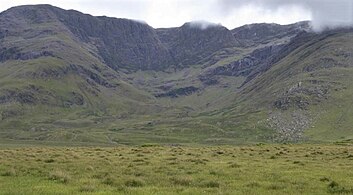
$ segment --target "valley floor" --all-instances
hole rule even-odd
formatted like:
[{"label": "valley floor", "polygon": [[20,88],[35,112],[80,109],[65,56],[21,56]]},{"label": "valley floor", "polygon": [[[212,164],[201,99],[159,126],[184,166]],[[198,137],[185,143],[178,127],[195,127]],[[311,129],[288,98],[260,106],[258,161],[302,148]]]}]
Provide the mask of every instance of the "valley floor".
[{"label": "valley floor", "polygon": [[214,146],[210,147],[158,146],[148,145],[136,147],[123,146],[119,147],[54,147],[40,146],[22,147],[0,146],[0,194],[141,194],[259,194],[348,194],[353,193],[353,148],[350,144],[340,145],[336,144],[316,145],[265,145],[243,146]]}]

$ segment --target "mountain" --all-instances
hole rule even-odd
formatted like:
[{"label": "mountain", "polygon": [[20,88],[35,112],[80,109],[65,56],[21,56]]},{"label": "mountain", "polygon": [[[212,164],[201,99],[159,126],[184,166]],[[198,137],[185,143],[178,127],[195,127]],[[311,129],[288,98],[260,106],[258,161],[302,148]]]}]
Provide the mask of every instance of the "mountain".
[{"label": "mountain", "polygon": [[223,49],[235,47],[239,45],[235,38],[232,34],[230,30],[220,25],[216,25],[208,24],[210,25],[205,27],[199,26],[197,22],[189,22],[191,23],[186,23],[180,27],[176,28],[162,29],[157,29],[157,33],[159,36],[162,43],[169,49],[172,56],[174,60],[179,66],[184,67],[190,65],[196,65],[209,56],[214,53]]},{"label": "mountain", "polygon": [[269,69],[261,75],[249,85],[244,93],[248,97],[256,94],[262,98],[256,102],[264,105],[264,100],[268,100],[273,110],[270,114],[269,120],[275,128],[279,130],[281,135],[281,139],[304,139],[317,140],[329,140],[350,139],[352,135],[352,129],[349,127],[352,123],[350,112],[351,101],[348,99],[352,91],[350,78],[353,62],[353,33],[352,29],[340,29],[319,34],[309,33],[304,33],[297,36],[286,47],[281,53],[286,55]]},{"label": "mountain", "polygon": [[[19,120],[23,115],[26,119],[32,117],[41,118],[41,120],[49,120],[45,123],[53,124],[56,119],[71,113],[75,119],[81,116],[116,113],[119,109],[119,113],[128,112],[146,112],[142,109],[156,106],[151,96],[137,89],[122,79],[122,74],[114,71],[112,67],[106,64],[98,48],[81,40],[66,24],[61,21],[57,12],[72,13],[72,12],[46,5],[39,6],[23,6],[10,9],[0,14],[1,38],[0,60],[1,78],[0,96],[2,125],[12,127],[11,121],[6,119]],[[23,126],[27,128],[32,122],[22,120],[14,126]],[[128,106],[133,104],[139,105],[140,109]]]},{"label": "mountain", "polygon": [[[95,52],[102,58],[102,61],[114,69],[121,67],[130,70],[159,68],[165,64],[170,60],[170,56],[167,50],[160,42],[153,28],[145,24],[125,19],[120,19],[104,17],[95,17],[71,10],[68,11],[47,5],[41,5],[37,6],[24,6],[11,9],[2,14],[2,18],[7,18],[3,25],[13,23],[9,30],[13,30],[17,32],[21,28],[25,29],[29,25],[41,25],[45,24],[59,26],[63,29],[55,29],[70,33],[78,42],[89,45],[98,51]],[[21,20],[22,23],[17,23]]]},{"label": "mountain", "polygon": [[313,32],[308,21],[288,25],[268,24],[250,24],[230,30],[220,25],[202,22],[190,22],[175,28],[154,29],[147,24],[133,20],[91,16],[72,10],[65,10],[48,5],[33,5],[10,8],[0,14],[0,141],[78,144],[88,142],[110,144],[138,144],[151,142],[166,143],[237,144],[259,142],[294,142],[311,141],[320,142],[353,139],[351,98],[353,91],[351,80],[353,59],[353,29],[336,29],[317,33]]},{"label": "mountain", "polygon": [[238,28],[232,30],[233,36],[245,47],[256,46],[254,45],[263,44],[277,42],[281,41],[286,40],[295,36],[299,33],[303,31],[307,31],[311,28],[310,26],[310,22],[306,21],[302,21],[304,22],[300,22],[293,24],[288,25],[270,24],[263,23],[257,24],[251,24],[242,26]]}]

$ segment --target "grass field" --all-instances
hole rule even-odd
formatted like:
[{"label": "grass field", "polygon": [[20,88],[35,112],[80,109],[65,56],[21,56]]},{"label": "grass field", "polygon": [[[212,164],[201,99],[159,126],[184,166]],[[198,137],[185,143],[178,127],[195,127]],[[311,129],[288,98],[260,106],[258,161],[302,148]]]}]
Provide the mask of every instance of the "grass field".
[{"label": "grass field", "polygon": [[55,147],[44,146],[14,147],[10,145],[2,145],[0,149],[0,194],[348,194],[353,194],[353,149],[351,144],[347,143],[336,144],[316,145],[265,145],[261,144],[248,146],[214,146],[210,147],[202,146],[159,146],[149,145],[132,147],[128,146],[110,147]]}]

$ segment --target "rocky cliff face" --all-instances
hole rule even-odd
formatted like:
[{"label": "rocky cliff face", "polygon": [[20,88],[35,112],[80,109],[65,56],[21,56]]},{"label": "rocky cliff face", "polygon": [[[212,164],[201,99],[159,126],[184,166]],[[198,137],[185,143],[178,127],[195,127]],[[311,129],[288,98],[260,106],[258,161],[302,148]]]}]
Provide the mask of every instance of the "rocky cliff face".
[{"label": "rocky cliff face", "polygon": [[[76,41],[84,43],[92,49],[91,53],[93,53],[104,63],[108,65],[115,70],[124,70],[128,72],[139,70],[164,70],[170,68],[181,68],[197,64],[207,61],[213,53],[222,51],[228,48],[240,47],[241,48],[255,46],[261,44],[268,44],[276,40],[287,40],[300,32],[309,28],[308,22],[304,22],[291,25],[284,26],[273,24],[257,24],[249,25],[237,28],[231,31],[224,27],[219,25],[210,25],[205,28],[194,23],[187,23],[182,26],[177,28],[159,29],[154,29],[146,24],[130,20],[105,17],[96,17],[78,12],[73,10],[65,10],[48,5],[40,5],[36,6],[22,6],[13,8],[6,11],[0,15],[0,38],[20,36],[26,39],[44,37],[47,35],[59,35],[63,32]],[[2,61],[9,59],[33,59],[42,56],[54,56],[50,48],[28,53],[22,52],[20,48],[12,47],[1,47],[0,57]],[[31,29],[30,25],[40,25],[41,29]]]},{"label": "rocky cliff face", "polygon": [[[308,28],[307,22],[284,26],[271,24],[257,24],[240,27],[231,31],[221,25],[209,24],[204,26],[194,22],[186,23],[180,27],[164,29],[154,29],[146,24],[130,20],[105,17],[96,17],[71,10],[65,10],[48,5],[39,5],[37,6],[23,6],[12,8],[0,14],[0,62],[23,61],[24,71],[16,77],[22,78],[41,79],[62,79],[70,75],[75,75],[87,82],[84,88],[90,94],[95,96],[100,93],[99,87],[110,88],[115,88],[120,77],[119,72],[131,73],[140,70],[148,70],[161,71],[173,69],[178,70],[195,65],[207,63],[206,69],[196,78],[206,85],[218,84],[217,76],[246,77],[245,83],[271,67],[275,63],[300,45],[300,40],[287,45],[286,41]],[[158,93],[157,97],[173,97],[190,95],[199,90],[200,86],[191,86],[185,85],[163,93]],[[249,52],[239,59],[231,60],[227,63],[220,66],[211,66],[226,58],[232,59],[234,55],[240,55],[236,52],[243,49]],[[6,100],[11,99],[10,95],[15,93],[6,93]],[[35,64],[32,66],[25,66],[26,63]],[[18,95],[12,95],[16,101]],[[73,91],[78,94],[79,90]],[[39,92],[33,90],[34,94]]]},{"label": "rocky cliff face", "polygon": [[[304,131],[314,121],[309,112],[319,115],[316,111],[319,105],[326,108],[327,117],[332,121],[328,126],[336,121],[335,112],[349,113],[341,116],[351,116],[350,109],[341,109],[351,105],[351,95],[353,90],[351,81],[352,69],[352,29],[331,30],[318,34],[310,32],[310,25],[307,21],[290,25],[262,24],[247,25],[231,30],[219,25],[188,23],[176,28],[154,29],[146,24],[130,20],[105,17],[96,17],[71,10],[65,10],[48,5],[37,6],[23,6],[12,8],[0,14],[0,120],[17,122],[20,117],[34,121],[43,121],[51,128],[57,118],[65,117],[70,111],[70,120],[83,119],[92,120],[91,124],[101,124],[104,129],[108,126],[129,131],[138,129],[147,134],[154,132],[159,136],[163,129],[173,129],[177,132],[187,132],[191,128],[213,132],[211,136],[221,133],[224,138],[253,136],[253,141],[257,141],[258,130],[264,133],[264,137],[270,137],[268,128],[278,131],[278,140],[287,140],[298,141],[304,137]],[[145,131],[144,122],[138,123],[123,120],[133,117],[164,122],[147,122],[149,131]],[[5,129],[4,123],[0,123],[0,129]],[[341,122],[347,126],[352,127],[350,123]],[[335,106],[338,101],[341,107]],[[352,121],[349,117],[344,121]]]},{"label": "rocky cliff face", "polygon": [[239,44],[234,37],[231,32],[226,28],[222,26],[218,25],[214,25],[202,28],[196,24],[192,23],[187,23],[182,26],[178,28],[162,29],[157,29],[157,32],[162,42],[170,51],[172,55],[175,62],[181,67],[196,64],[203,59],[208,57],[215,52],[227,48],[235,47],[239,46]]},{"label": "rocky cliff face", "polygon": [[77,37],[82,41],[97,47],[99,54],[104,60],[104,62],[114,69],[124,69],[133,71],[140,70],[162,70],[173,63],[169,52],[160,41],[154,29],[146,24],[130,20],[105,17],[95,17],[75,11],[66,11],[58,9],[54,11],[62,23],[64,23],[70,30]]},{"label": "rocky cliff face", "polygon": [[297,23],[288,25],[268,24],[265,23],[245,25],[241,27],[233,29],[232,33],[236,39],[240,42],[243,47],[250,47],[262,44],[267,44],[273,42],[277,40],[292,38],[302,31],[306,31],[310,30],[310,22],[305,21]]},{"label": "rocky cliff face", "polygon": [[[141,52],[144,48],[134,41],[129,48],[126,44],[128,38],[126,34],[131,33],[137,28],[146,29],[141,32],[137,41],[148,39],[150,32],[152,41],[158,40],[152,28],[146,25],[126,20],[119,22],[114,20],[117,24],[114,28],[119,29],[119,27],[128,31],[120,34],[125,43],[121,41],[124,49],[135,50],[135,57],[131,57],[131,61],[123,61],[130,58],[125,51],[109,53],[112,48],[118,49],[119,43],[103,39],[110,34],[118,33],[107,29],[98,29],[105,19],[100,19],[74,11],[68,11],[47,5],[39,5],[37,6],[22,6],[9,9],[0,15],[0,30],[1,34],[0,45],[0,104],[42,105],[56,107],[69,107],[73,106],[86,107],[101,107],[97,109],[105,109],[108,103],[115,101],[107,99],[114,97],[120,101],[124,99],[126,95],[119,92],[123,87],[127,94],[131,92],[139,97],[139,91],[130,86],[122,84],[120,73],[113,70],[122,68],[114,65],[127,63],[125,70],[146,69],[152,64],[159,65],[152,60],[156,59],[150,56],[151,62],[147,59],[149,55],[158,56],[144,51],[143,58]],[[92,39],[103,44],[110,41],[111,45],[103,47],[112,58],[125,53],[124,59],[119,59],[113,64],[107,63],[106,57],[102,52],[102,48],[98,45],[93,44]],[[144,47],[149,50],[149,42]],[[106,30],[108,34],[101,34]],[[147,63],[141,63],[144,59]],[[142,50],[137,50],[139,46]],[[4,107],[0,107],[0,112]],[[77,25],[74,29],[73,24]]]},{"label": "rocky cliff face", "polygon": [[[71,10],[65,10],[47,5],[41,5],[37,6],[23,6],[10,9],[3,14],[1,18],[1,25],[2,27],[1,36],[9,36],[17,34],[24,35],[19,30],[36,30],[34,29],[22,29],[32,24],[61,25],[63,29],[68,30],[76,40],[83,42],[97,48],[98,54],[104,62],[114,69],[140,70],[153,69],[162,69],[171,63],[171,58],[168,51],[161,43],[153,28],[145,24],[125,19],[120,19],[104,17],[96,17]],[[40,33],[58,33],[54,28]],[[39,35],[31,34],[34,37]]]},{"label": "rocky cliff face", "polygon": [[212,67],[208,68],[204,74],[203,73],[202,77],[210,77],[218,75],[229,76],[242,76],[247,77],[250,75],[254,74],[257,69],[261,67],[264,68],[270,65],[267,65],[269,60],[272,57],[277,55],[284,46],[285,45],[274,45],[272,46],[267,46],[262,48],[256,49],[252,52],[244,57],[240,59],[230,63],[222,66]]},{"label": "rocky cliff face", "polygon": [[240,48],[254,48],[252,51],[240,59],[221,66],[211,67],[207,69],[204,73],[200,75],[200,79],[204,82],[209,80],[213,80],[215,76],[219,75],[228,76],[242,76],[246,78],[242,85],[242,86],[263,72],[269,69],[276,63],[310,39],[315,34],[311,33],[308,33],[310,27],[308,22],[300,22],[295,24],[282,26],[277,24],[255,24],[243,26],[232,30],[233,35],[238,42]]}]

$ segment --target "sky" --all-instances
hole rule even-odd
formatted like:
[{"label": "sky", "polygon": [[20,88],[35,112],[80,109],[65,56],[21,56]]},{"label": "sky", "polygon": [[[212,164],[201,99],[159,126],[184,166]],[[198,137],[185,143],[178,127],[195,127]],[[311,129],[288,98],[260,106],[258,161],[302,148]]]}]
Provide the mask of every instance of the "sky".
[{"label": "sky", "polygon": [[319,30],[326,28],[334,28],[338,26],[353,26],[353,0],[0,0],[0,11],[3,11],[11,7],[19,5],[38,4],[49,4],[66,9],[73,9],[96,16],[105,16],[121,18],[126,18],[143,21],[155,28],[180,26],[186,22],[195,21],[206,21],[223,25],[230,29],[247,24],[264,22],[269,23],[288,24],[300,21],[308,20],[312,20],[314,29]]}]

